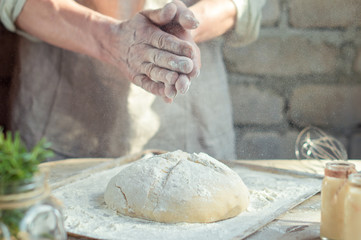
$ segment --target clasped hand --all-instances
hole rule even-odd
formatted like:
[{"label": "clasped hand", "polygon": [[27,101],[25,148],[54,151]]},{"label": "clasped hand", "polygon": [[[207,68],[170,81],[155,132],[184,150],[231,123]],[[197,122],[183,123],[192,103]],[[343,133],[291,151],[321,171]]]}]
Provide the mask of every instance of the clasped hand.
[{"label": "clasped hand", "polygon": [[121,22],[117,28],[112,29],[114,37],[109,45],[113,47],[112,56],[117,64],[126,74],[129,80],[147,91],[153,94],[163,97],[165,102],[172,102],[177,93],[186,93],[190,85],[190,79],[198,75],[200,70],[200,53],[199,49],[191,37],[190,31],[198,26],[198,22],[195,18],[193,14],[182,2],[177,0],[167,4],[163,8],[155,10],[148,10],[137,13],[133,18],[124,22]]}]

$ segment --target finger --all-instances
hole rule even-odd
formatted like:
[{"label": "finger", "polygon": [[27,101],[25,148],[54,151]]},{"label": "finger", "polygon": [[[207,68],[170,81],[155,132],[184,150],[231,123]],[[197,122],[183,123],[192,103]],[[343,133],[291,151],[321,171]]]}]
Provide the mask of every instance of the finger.
[{"label": "finger", "polygon": [[161,26],[165,25],[169,23],[173,20],[176,15],[177,11],[177,7],[176,4],[168,3],[162,8],[157,9],[153,10],[145,10],[139,13],[146,17],[157,26]]},{"label": "finger", "polygon": [[159,82],[164,82],[162,83],[167,84],[174,85],[179,75],[177,72],[166,70],[168,69],[161,68],[152,63],[148,62],[149,63],[144,63],[141,65],[141,69],[140,72],[148,76],[151,80]]},{"label": "finger", "polygon": [[182,94],[185,94],[188,90],[190,86],[191,83],[189,79],[186,75],[180,75],[175,85],[176,90]]},{"label": "finger", "polygon": [[163,101],[167,103],[172,103],[173,101],[173,99],[167,97],[163,97]]},{"label": "finger", "polygon": [[171,99],[175,98],[177,94],[177,89],[176,91],[175,85],[165,84],[165,88],[164,91],[166,96]]},{"label": "finger", "polygon": [[200,69],[198,68],[194,68],[190,74],[187,74],[187,75],[190,79],[197,78],[199,77],[200,73]]},{"label": "finger", "polygon": [[155,31],[154,31],[148,40],[148,44],[156,48],[165,50],[178,55],[193,58],[195,54],[192,44],[185,40],[180,39],[170,34],[165,32],[160,29],[159,29]]},{"label": "finger", "polygon": [[169,23],[173,20],[177,23],[179,23],[183,28],[188,29],[194,29],[198,27],[199,21],[195,17],[192,11],[189,10],[185,4],[181,1],[177,0],[167,4],[162,8],[154,10],[145,10],[140,13],[146,17],[156,25],[161,26],[165,25]]},{"label": "finger", "polygon": [[194,67],[192,59],[185,57],[176,55],[168,52],[152,48],[154,49],[148,49],[146,52],[144,61],[152,63],[158,67],[170,70],[176,72],[187,74],[191,73]]},{"label": "finger", "polygon": [[199,77],[200,73],[200,68],[201,64],[199,60],[198,62],[198,59],[193,59],[193,63],[194,67],[192,71],[188,74],[187,75],[190,79],[197,78]]},{"label": "finger", "polygon": [[196,53],[194,58],[193,59],[193,64],[194,66],[192,72],[188,74],[188,77],[191,78],[196,78],[200,75],[201,61],[201,55],[200,50],[197,45],[196,47],[195,45],[196,50],[195,51]]},{"label": "finger", "polygon": [[132,82],[136,85],[153,94],[158,96],[165,97],[164,88],[165,88],[164,84],[160,82],[156,82],[148,78],[147,76],[143,75],[138,75],[134,77]]},{"label": "finger", "polygon": [[187,8],[187,7],[182,1],[178,0],[173,0],[175,1],[171,2],[177,6],[177,12],[175,18],[174,17],[175,22],[180,24],[183,28],[188,29],[194,29],[198,27],[199,26],[199,22],[195,17],[192,11]]}]

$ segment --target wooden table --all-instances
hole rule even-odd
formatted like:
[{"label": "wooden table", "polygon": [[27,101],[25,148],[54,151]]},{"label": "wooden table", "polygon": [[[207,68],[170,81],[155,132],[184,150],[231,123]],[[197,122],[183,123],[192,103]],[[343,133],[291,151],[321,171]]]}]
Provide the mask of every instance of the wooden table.
[{"label": "wooden table", "polygon": [[[247,238],[251,240],[266,240],[282,239],[289,240],[298,239],[319,239],[320,217],[320,211],[321,201],[320,194],[316,194],[316,195],[280,216],[257,232]],[[85,170],[91,168],[96,169],[99,164],[103,164],[113,159],[69,159],[55,162],[45,163],[41,165],[50,169],[49,180],[50,184],[54,185],[63,180],[71,177],[77,174],[81,174]],[[324,165],[326,161],[310,160],[236,160],[243,163],[274,168],[279,168],[287,170],[297,171],[315,174],[323,174]],[[349,161],[355,163],[358,170],[361,170],[361,161],[357,160]]]}]

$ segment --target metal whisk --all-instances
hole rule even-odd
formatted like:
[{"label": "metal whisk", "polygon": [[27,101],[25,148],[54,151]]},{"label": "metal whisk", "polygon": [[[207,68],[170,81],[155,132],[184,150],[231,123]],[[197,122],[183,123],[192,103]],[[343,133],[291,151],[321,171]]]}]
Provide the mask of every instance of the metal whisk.
[{"label": "metal whisk", "polygon": [[313,127],[307,127],[301,131],[297,138],[295,148],[295,152],[297,159],[315,159],[322,160],[320,159],[333,160],[347,160],[348,156],[347,157],[347,152],[345,148],[342,143],[333,137],[327,134],[319,128]]}]

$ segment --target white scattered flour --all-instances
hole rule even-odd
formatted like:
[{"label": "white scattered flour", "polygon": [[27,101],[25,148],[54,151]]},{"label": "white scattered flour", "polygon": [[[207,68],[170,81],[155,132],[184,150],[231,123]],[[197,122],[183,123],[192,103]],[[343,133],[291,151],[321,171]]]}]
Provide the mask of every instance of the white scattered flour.
[{"label": "white scattered flour", "polygon": [[54,196],[62,201],[64,206],[63,211],[65,219],[65,225],[68,232],[95,238],[105,239],[148,240],[197,239],[201,240],[224,239],[230,239],[246,237],[290,208],[301,202],[306,198],[319,191],[321,186],[321,180],[313,178],[299,178],[287,175],[281,175],[256,171],[240,167],[233,168],[240,176],[249,189],[251,194],[250,204],[247,210],[234,218],[213,223],[201,224],[180,223],[174,224],[167,224],[154,222],[121,216],[107,207],[104,201],[103,196],[107,184],[111,178],[127,165],[118,167],[97,173],[89,177],[59,188],[53,191]]}]

